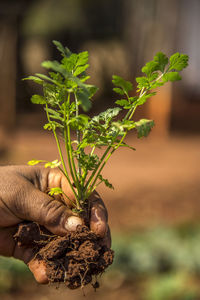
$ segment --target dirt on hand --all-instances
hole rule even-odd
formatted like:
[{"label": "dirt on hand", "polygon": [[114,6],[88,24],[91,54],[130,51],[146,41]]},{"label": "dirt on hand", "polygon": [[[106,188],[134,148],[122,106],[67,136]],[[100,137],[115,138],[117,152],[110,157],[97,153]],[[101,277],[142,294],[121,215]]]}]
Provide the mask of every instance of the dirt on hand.
[{"label": "dirt on hand", "polygon": [[[102,244],[101,238],[94,233],[90,231],[88,227],[78,225],[76,232],[67,232],[66,236],[62,237],[56,235],[52,235],[48,230],[34,222],[30,222],[28,223],[21,223],[18,228],[17,232],[14,236],[14,238],[20,247],[33,247],[36,259],[43,261],[46,266],[46,271],[48,279],[50,283],[61,282],[65,283],[68,288],[73,289],[79,288],[91,283],[96,288],[98,287],[97,276],[103,273],[106,268],[113,263],[114,252]],[[95,282],[92,283],[94,277]]]}]

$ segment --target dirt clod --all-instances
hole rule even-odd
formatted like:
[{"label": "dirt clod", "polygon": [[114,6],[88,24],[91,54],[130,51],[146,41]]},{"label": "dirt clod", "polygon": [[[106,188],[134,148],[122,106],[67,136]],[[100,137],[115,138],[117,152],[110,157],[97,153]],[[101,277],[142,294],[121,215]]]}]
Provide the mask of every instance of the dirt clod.
[{"label": "dirt clod", "polygon": [[101,240],[97,235],[92,232],[85,226],[78,226],[76,232],[69,232],[63,237],[53,235],[44,228],[36,223],[32,222],[25,224],[23,223],[19,225],[17,233],[13,236],[20,247],[32,247],[34,250],[36,259],[44,261],[46,268],[47,277],[50,283],[59,282],[63,282],[71,289],[75,289],[86,285],[92,282],[94,276],[95,282],[93,285],[95,289],[99,286],[96,280],[97,275],[102,274],[104,271],[113,261],[114,251],[101,244]]}]

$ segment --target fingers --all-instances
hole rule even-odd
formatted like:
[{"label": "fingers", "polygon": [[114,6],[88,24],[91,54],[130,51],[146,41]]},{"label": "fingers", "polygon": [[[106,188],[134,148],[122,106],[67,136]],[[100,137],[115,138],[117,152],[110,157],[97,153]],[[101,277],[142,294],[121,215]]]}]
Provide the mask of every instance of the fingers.
[{"label": "fingers", "polygon": [[107,222],[108,220],[108,216],[106,208],[101,198],[97,192],[94,192],[89,199],[91,204],[91,210],[90,225],[90,229],[102,238],[102,243],[108,246],[109,248],[111,245],[111,239],[110,230]]},{"label": "fingers", "polygon": [[[46,227],[50,231],[54,234],[61,235],[61,236],[65,235],[67,230],[75,230],[75,226],[82,224],[82,220],[80,218],[72,216],[73,214],[71,210],[64,204],[58,200],[56,200],[34,187],[31,183],[27,182],[26,185],[27,190],[23,192],[23,197],[14,200],[18,203],[12,209],[17,217],[23,220],[27,220],[34,221]],[[71,218],[68,220],[69,216]]]},{"label": "fingers", "polygon": [[41,284],[46,284],[48,283],[48,279],[46,273],[46,267],[44,263],[44,262],[33,259],[28,264],[28,266],[30,270],[33,274],[35,278],[36,281]]}]

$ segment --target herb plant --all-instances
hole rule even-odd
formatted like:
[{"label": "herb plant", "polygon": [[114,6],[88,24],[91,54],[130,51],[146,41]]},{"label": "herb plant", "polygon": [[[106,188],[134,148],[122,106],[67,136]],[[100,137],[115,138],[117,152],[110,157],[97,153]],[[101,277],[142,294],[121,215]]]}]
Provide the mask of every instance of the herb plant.
[{"label": "herb plant", "polygon": [[[97,87],[86,82],[89,78],[86,73],[88,66],[88,52],[86,51],[77,54],[73,53],[67,48],[57,41],[52,41],[62,55],[61,61],[43,61],[42,66],[49,70],[48,76],[43,74],[38,74],[24,78],[27,80],[32,80],[43,87],[43,96],[39,95],[33,95],[31,99],[32,103],[43,105],[46,112],[47,122],[44,126],[44,129],[52,131],[56,141],[60,159],[51,162],[40,160],[33,160],[29,162],[30,166],[41,162],[45,163],[45,167],[53,168],[58,167],[67,179],[75,198],[76,202],[72,204],[75,211],[79,213],[84,210],[88,198],[102,181],[108,188],[113,188],[112,184],[102,176],[102,171],[112,154],[120,147],[128,147],[135,150],[125,142],[125,138],[130,130],[136,130],[139,139],[140,138],[148,135],[154,125],[153,120],[142,119],[138,121],[133,121],[133,116],[137,108],[143,104],[156,93],[155,89],[163,85],[169,81],[176,81],[181,79],[179,72],[188,65],[188,56],[180,53],[175,53],[169,58],[161,52],[157,53],[152,61],[148,62],[142,69],[143,76],[136,78],[137,87],[135,96],[133,96],[133,84],[116,75],[113,75],[112,82],[114,86],[113,90],[118,94],[119,99],[115,102],[117,106],[109,109],[93,117],[89,117],[86,113],[91,107],[92,103],[92,98],[97,91]],[[59,188],[54,188],[49,191],[50,195],[65,193]],[[65,153],[61,150],[60,138],[60,132],[64,139]],[[120,120],[116,118],[121,110],[126,112]],[[103,153],[98,156],[95,150],[98,148],[103,148]],[[74,130],[76,134],[76,138],[72,140]]]}]

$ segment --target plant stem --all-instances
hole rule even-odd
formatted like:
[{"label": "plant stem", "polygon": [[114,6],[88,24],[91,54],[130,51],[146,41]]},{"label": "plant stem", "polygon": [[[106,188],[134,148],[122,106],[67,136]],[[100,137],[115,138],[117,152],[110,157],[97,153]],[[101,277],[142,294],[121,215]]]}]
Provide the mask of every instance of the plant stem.
[{"label": "plant stem", "polygon": [[[79,113],[78,100],[76,94],[77,93],[74,93],[75,97],[76,109],[76,117],[78,117]],[[80,154],[78,154],[78,176],[80,180],[81,174],[81,169],[79,161],[80,157]],[[79,147],[80,141],[81,141],[80,138],[80,132],[77,128],[76,132],[78,145],[77,147]]]},{"label": "plant stem", "polygon": [[[119,148],[126,136],[128,132],[128,129],[124,134],[120,141],[118,143],[112,150],[110,153],[108,153],[112,147],[110,145],[107,149],[103,155],[98,166],[96,170],[94,170],[87,183],[86,188],[87,189],[89,188],[87,195],[91,195],[90,194],[94,189],[95,184],[98,179],[98,177],[106,164],[108,160],[115,151],[116,150]],[[124,120],[128,119],[130,121],[137,107],[137,104],[130,108],[129,110],[124,118]],[[147,91],[146,89],[144,92],[144,87],[141,91],[138,99],[140,99]],[[113,141],[114,143],[117,138],[119,133],[119,130]],[[97,172],[96,177],[95,175],[96,171]],[[93,183],[91,185],[92,180],[93,180]],[[98,169],[99,167],[100,167],[99,171]],[[102,164],[101,168],[100,166]],[[89,187],[90,185],[90,189]],[[93,179],[94,178],[94,181]],[[98,170],[98,172],[97,171]]]},{"label": "plant stem", "polygon": [[[52,125],[52,129],[56,142],[59,153],[59,154],[61,161],[64,171],[65,172],[63,172],[68,181],[69,184],[72,190],[75,197],[76,199],[77,197],[77,195],[74,189],[68,174],[66,166],[64,160],[60,144],[59,140],[57,136],[56,131],[53,126],[53,123]],[[48,121],[51,124],[52,123],[48,112],[48,106],[46,103],[46,113]]]},{"label": "plant stem", "polygon": [[[64,102],[64,124],[66,124],[66,126],[64,128],[64,134],[65,146],[67,154],[67,157],[71,175],[76,187],[77,187],[78,193],[76,201],[77,201],[78,207],[79,209],[80,207],[80,201],[79,203],[80,195],[80,188],[79,179],[77,175],[76,170],[75,164],[73,156],[73,151],[71,143],[71,138],[69,122],[69,111],[66,112],[66,106]],[[70,104],[70,92],[68,95],[67,101],[68,107]]]}]

